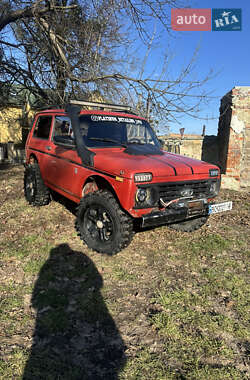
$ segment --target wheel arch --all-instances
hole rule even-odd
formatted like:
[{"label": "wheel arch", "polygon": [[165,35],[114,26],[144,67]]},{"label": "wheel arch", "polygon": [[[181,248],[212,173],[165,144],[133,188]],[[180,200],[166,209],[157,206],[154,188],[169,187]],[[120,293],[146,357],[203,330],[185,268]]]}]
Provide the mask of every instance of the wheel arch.
[{"label": "wheel arch", "polygon": [[91,191],[87,191],[88,192],[84,194],[84,189],[87,184],[92,183],[96,184],[96,186],[95,190],[91,190],[93,191],[100,190],[108,190],[114,197],[122,209],[127,212],[122,205],[118,196],[114,188],[110,182],[107,179],[100,175],[90,175],[85,181],[82,187],[82,197]]},{"label": "wheel arch", "polygon": [[[86,186],[87,185],[91,183],[96,184],[96,190],[106,190],[110,191],[115,197],[117,200],[118,198],[115,191],[113,187],[107,179],[99,175],[90,175],[85,181],[82,187],[82,195],[84,195],[84,189]],[[91,190],[94,191],[96,191],[95,190]]]}]

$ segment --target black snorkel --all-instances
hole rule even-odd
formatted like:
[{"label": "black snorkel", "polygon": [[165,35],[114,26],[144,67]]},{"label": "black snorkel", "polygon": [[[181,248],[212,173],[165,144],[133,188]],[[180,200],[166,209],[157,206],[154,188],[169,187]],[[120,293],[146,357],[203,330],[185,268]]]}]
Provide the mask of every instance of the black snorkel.
[{"label": "black snorkel", "polygon": [[83,165],[92,166],[94,166],[94,157],[96,153],[89,150],[84,143],[84,140],[80,129],[80,125],[79,116],[81,108],[76,105],[68,104],[65,106],[65,110],[70,118],[75,141],[76,145],[76,150],[78,154],[81,159]]}]

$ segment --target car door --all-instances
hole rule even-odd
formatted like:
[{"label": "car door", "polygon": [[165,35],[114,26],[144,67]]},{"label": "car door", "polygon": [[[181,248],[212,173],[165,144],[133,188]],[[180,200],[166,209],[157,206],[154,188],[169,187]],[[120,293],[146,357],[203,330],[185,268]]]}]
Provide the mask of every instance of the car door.
[{"label": "car door", "polygon": [[71,124],[69,117],[62,115],[56,115],[54,119],[54,126],[51,138],[53,146],[53,160],[52,169],[50,172],[50,177],[49,181],[58,191],[62,191],[70,195],[74,195],[78,192],[75,180],[77,176],[79,167],[80,161],[75,149],[75,145],[72,131]]}]

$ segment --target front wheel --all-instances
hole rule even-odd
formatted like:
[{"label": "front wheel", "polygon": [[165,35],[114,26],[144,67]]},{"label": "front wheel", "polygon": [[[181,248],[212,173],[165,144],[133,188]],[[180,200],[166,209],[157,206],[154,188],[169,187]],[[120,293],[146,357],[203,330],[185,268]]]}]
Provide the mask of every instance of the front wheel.
[{"label": "front wheel", "polygon": [[91,192],[82,198],[78,207],[76,222],[76,228],[81,239],[86,243],[89,248],[101,253],[114,254],[122,250],[131,242],[133,235],[133,227],[132,218],[123,212],[111,193],[105,190],[101,190],[99,191]]},{"label": "front wheel", "polygon": [[181,222],[170,224],[168,226],[169,228],[182,232],[191,232],[197,230],[203,226],[207,222],[208,218],[208,216],[201,216],[195,218],[186,220]]}]

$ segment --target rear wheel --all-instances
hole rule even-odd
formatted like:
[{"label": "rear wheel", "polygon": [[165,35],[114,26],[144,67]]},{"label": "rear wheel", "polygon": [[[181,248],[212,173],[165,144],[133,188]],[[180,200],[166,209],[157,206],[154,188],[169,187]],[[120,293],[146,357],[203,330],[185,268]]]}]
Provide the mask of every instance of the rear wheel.
[{"label": "rear wheel", "polygon": [[186,220],[186,221],[170,224],[167,226],[170,228],[178,231],[185,232],[191,232],[197,230],[203,226],[207,222],[208,218],[208,216],[203,216],[195,218]]},{"label": "rear wheel", "polygon": [[81,239],[86,243],[88,247],[98,252],[110,254],[115,254],[128,246],[132,239],[133,235],[133,229],[132,218],[123,212],[111,193],[105,190],[100,190],[88,194],[82,198],[78,207],[76,223],[76,228]]},{"label": "rear wheel", "polygon": [[25,168],[24,179],[24,191],[25,197],[29,204],[33,205],[34,206],[41,206],[49,204],[50,200],[50,192],[46,185],[44,183],[40,172],[39,165],[36,163],[32,164],[30,164]]}]

